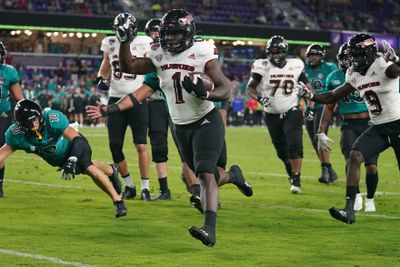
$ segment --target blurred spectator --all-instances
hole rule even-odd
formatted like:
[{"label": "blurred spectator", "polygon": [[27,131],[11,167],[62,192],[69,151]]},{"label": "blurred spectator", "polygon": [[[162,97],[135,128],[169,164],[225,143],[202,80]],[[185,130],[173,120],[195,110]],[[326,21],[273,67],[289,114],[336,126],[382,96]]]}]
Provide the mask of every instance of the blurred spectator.
[{"label": "blurred spectator", "polygon": [[37,100],[40,105],[44,111],[45,108],[47,108],[51,107],[51,103],[52,99],[51,95],[48,94],[48,90],[44,87],[43,86],[41,93],[37,96]]}]

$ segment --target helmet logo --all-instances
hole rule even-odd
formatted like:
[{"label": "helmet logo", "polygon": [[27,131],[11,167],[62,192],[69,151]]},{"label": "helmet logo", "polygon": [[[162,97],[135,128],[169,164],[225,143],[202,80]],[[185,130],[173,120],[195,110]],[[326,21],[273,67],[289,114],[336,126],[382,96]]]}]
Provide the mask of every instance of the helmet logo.
[{"label": "helmet logo", "polygon": [[188,16],[184,16],[186,17],[179,18],[178,22],[181,24],[188,24],[192,22],[193,20],[193,19],[189,14]]},{"label": "helmet logo", "polygon": [[375,42],[373,38],[368,38],[370,39],[367,39],[359,43],[359,45],[363,48],[368,46],[376,44],[375,43]]}]

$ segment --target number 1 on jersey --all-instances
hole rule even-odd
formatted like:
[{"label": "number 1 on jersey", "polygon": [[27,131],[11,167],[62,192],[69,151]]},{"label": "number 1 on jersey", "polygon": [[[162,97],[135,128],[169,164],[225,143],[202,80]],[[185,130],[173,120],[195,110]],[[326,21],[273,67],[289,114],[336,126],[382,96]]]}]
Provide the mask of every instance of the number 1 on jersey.
[{"label": "number 1 on jersey", "polygon": [[176,102],[176,104],[181,104],[186,102],[183,99],[183,95],[181,81],[181,72],[177,72],[172,75],[174,90]]}]

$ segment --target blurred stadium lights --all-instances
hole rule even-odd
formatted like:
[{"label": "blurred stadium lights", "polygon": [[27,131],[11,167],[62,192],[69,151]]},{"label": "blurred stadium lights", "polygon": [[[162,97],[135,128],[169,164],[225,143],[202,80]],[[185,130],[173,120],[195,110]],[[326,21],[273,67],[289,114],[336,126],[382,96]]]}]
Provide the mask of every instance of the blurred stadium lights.
[{"label": "blurred stadium lights", "polygon": [[[78,33],[84,34],[85,33],[89,33],[94,38],[99,34],[111,35],[115,34],[113,30],[94,29],[82,28],[51,27],[47,26],[36,26],[16,25],[12,25],[0,24],[0,29],[17,30],[41,31],[50,32],[56,32],[73,33],[71,37]],[[204,39],[220,40],[224,42],[221,44],[229,44],[232,42],[241,42],[235,45],[265,45],[265,42],[269,39],[265,38],[243,37],[231,36],[209,35],[202,35],[200,34],[198,35]],[[301,40],[292,40],[288,39],[287,42],[290,44],[301,45],[320,44],[324,46],[330,46],[330,42],[324,42]],[[138,32],[139,35],[145,35],[145,32]]]}]

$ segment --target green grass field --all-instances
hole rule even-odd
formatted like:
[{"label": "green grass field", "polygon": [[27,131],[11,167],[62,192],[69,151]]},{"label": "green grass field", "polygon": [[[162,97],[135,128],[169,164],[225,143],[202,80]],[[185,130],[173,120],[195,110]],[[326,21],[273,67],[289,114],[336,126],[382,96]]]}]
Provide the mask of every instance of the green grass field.
[{"label": "green grass field", "polygon": [[[5,196],[0,202],[0,266],[199,266],[400,266],[400,177],[393,151],[389,149],[379,158],[379,174],[380,178],[376,200],[377,212],[373,214],[357,213],[356,224],[346,225],[331,218],[327,211],[330,206],[343,207],[345,190],[344,163],[339,146],[339,129],[331,129],[330,136],[336,140],[331,155],[332,163],[340,178],[334,185],[327,186],[318,183],[317,178],[320,174],[320,167],[306,134],[304,139],[305,153],[302,175],[302,195],[291,195],[283,165],[277,158],[265,128],[228,128],[226,137],[228,145],[228,164],[240,164],[246,177],[254,189],[254,197],[246,198],[232,185],[227,185],[220,189],[221,207],[218,214],[217,242],[215,247],[209,248],[192,238],[186,229],[191,225],[202,226],[203,216],[189,205],[189,196],[180,180],[180,165],[175,147],[170,141],[169,183],[173,196],[171,201],[144,202],[137,199],[127,201],[128,216],[118,219],[114,219],[112,203],[109,198],[97,188],[88,176],[81,175],[70,181],[62,181],[56,170],[34,155],[18,152],[6,160]],[[98,128],[83,128],[82,132],[88,137],[93,149],[93,159],[110,162],[106,130]],[[136,158],[129,133],[126,140],[125,151],[136,186],[140,187]],[[152,166],[151,187],[153,196],[158,192],[158,184]],[[364,170],[361,181],[361,189],[365,193]]]}]

